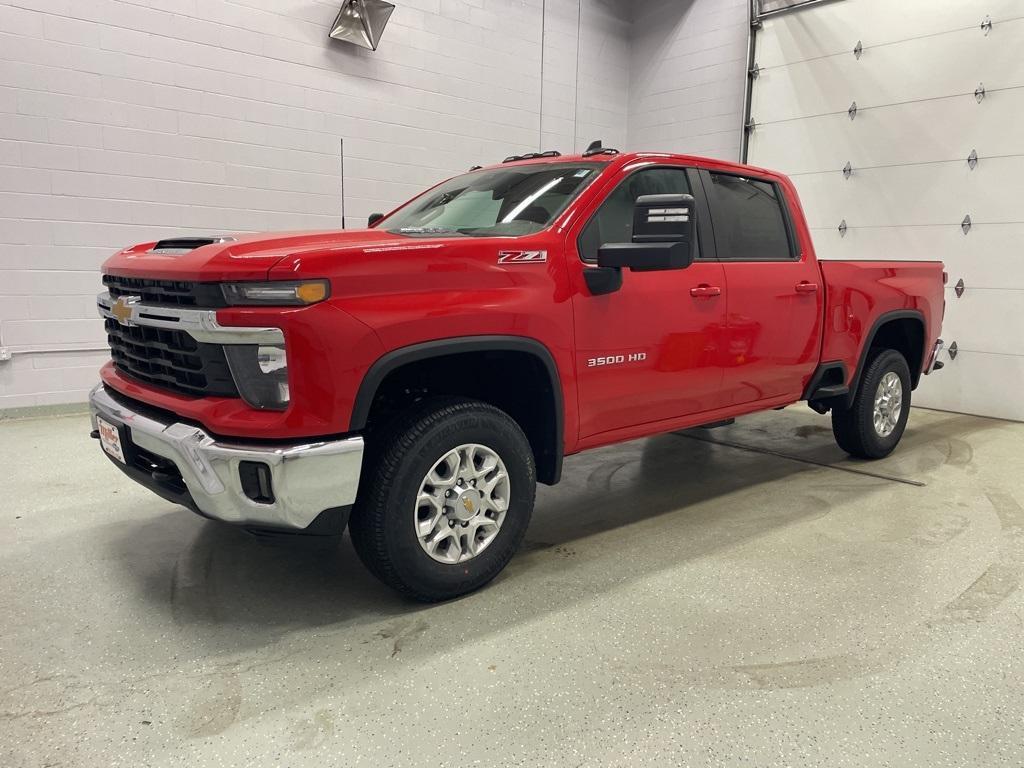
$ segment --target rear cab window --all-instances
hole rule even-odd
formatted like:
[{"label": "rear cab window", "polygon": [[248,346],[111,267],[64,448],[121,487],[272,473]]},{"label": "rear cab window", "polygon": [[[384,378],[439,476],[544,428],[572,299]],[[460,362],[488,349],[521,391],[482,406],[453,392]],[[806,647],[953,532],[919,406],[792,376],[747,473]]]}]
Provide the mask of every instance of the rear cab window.
[{"label": "rear cab window", "polygon": [[707,170],[704,180],[711,212],[718,259],[722,261],[794,261],[798,256],[781,189],[777,183],[756,178]]}]

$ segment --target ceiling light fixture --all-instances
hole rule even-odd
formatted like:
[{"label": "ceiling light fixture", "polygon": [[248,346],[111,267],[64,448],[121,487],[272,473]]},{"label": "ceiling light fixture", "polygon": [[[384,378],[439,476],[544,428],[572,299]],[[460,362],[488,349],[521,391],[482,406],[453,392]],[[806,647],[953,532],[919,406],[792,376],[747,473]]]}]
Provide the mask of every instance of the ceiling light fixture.
[{"label": "ceiling light fixture", "polygon": [[395,8],[394,4],[380,0],[345,0],[332,26],[329,36],[334,39],[351,43],[372,50],[376,50],[386,25]]}]

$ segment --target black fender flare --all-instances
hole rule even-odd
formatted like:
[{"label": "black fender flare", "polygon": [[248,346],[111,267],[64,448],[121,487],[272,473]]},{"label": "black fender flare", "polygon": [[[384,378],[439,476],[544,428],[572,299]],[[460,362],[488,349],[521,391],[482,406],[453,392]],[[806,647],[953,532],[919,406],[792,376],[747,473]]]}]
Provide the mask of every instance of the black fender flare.
[{"label": "black fender flare", "polygon": [[[891,321],[903,319],[914,319],[920,321],[922,329],[923,345],[927,346],[927,326],[924,315],[920,310],[893,310],[881,314],[874,321],[861,349],[853,379],[850,384],[846,405],[851,405],[860,387],[868,354],[881,327]],[[916,388],[921,374],[920,370],[911,370],[912,389]],[[923,346],[922,351],[922,360],[927,359],[927,351]]]},{"label": "black fender flare", "polygon": [[538,359],[547,373],[554,399],[555,423],[553,466],[544,481],[554,485],[560,477],[564,451],[564,399],[558,369],[550,351],[542,342],[530,337],[507,335],[481,335],[475,336],[455,337],[433,340],[398,348],[386,353],[370,366],[361,382],[354,401],[349,430],[354,432],[365,429],[373,402],[380,385],[390,373],[407,364],[453,354],[493,351],[512,351],[526,353]]}]

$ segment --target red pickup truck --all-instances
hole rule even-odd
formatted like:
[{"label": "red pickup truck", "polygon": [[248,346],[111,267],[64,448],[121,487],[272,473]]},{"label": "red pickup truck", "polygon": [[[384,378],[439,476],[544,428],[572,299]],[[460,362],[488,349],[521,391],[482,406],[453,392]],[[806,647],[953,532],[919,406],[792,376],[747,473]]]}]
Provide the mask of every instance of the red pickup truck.
[{"label": "red pickup truck", "polygon": [[535,484],[558,482],[564,456],[602,445],[715,422],[804,400],[818,413],[830,412],[838,445],[856,457],[879,458],[894,450],[905,428],[912,390],[937,364],[945,276],[941,262],[818,262],[794,186],[785,176],[764,169],[674,154],[618,152],[597,147],[581,155],[531,154],[446,180],[361,230],[161,240],[126,248],[105,262],[99,304],[112,354],[91,397],[94,435],[118,468],[159,495],[204,515],[268,535],[338,536],[347,524],[357,552],[371,572],[406,595],[428,601],[449,598],[482,586],[499,573],[521,543],[534,506]]}]

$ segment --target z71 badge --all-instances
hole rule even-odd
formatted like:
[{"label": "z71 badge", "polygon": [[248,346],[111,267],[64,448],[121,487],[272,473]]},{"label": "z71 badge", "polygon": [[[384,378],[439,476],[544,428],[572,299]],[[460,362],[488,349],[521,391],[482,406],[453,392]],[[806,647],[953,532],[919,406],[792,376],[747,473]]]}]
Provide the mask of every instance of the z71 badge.
[{"label": "z71 badge", "polygon": [[547,261],[547,252],[542,250],[534,250],[530,251],[498,251],[498,264],[504,264],[543,263]]}]

